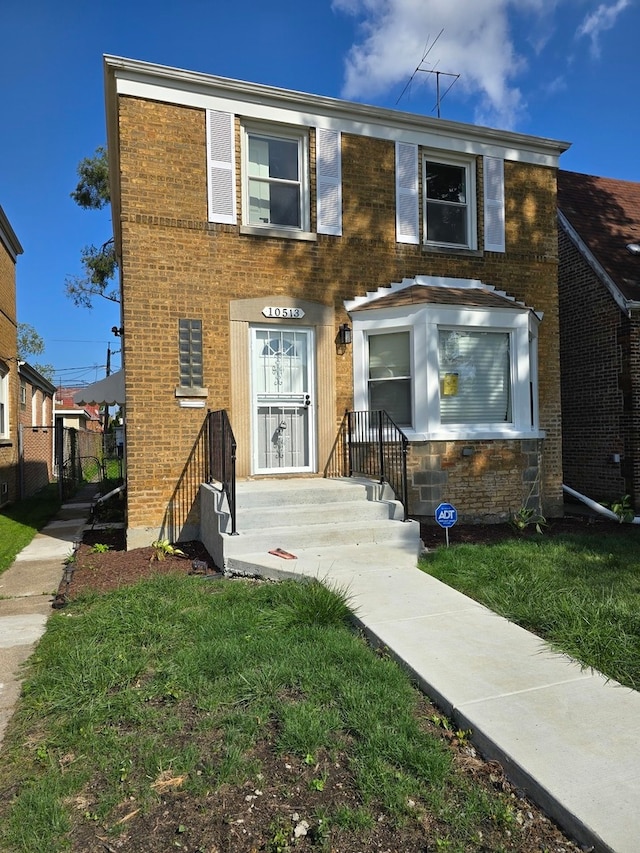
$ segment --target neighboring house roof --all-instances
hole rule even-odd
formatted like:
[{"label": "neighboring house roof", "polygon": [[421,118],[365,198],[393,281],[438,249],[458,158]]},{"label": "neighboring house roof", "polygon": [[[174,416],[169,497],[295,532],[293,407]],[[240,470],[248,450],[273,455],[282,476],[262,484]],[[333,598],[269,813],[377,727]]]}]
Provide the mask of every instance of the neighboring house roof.
[{"label": "neighboring house roof", "polygon": [[6,247],[14,262],[19,254],[23,254],[23,249],[4,212],[2,206],[0,206],[0,240]]},{"label": "neighboring house roof", "polygon": [[628,308],[630,303],[640,303],[640,255],[632,255],[626,245],[640,243],[640,183],[631,182],[560,170],[558,174],[558,203],[561,225],[571,237],[586,259],[610,289],[616,288],[623,300],[622,307]]},{"label": "neighboring house roof", "polygon": [[82,406],[75,405],[74,396],[80,389],[77,387],[59,387],[56,389],[55,402],[56,414],[64,414],[69,416],[78,413],[84,413],[87,419],[100,421],[100,407],[96,404],[90,404]]},{"label": "neighboring house roof", "polygon": [[56,387],[47,379],[34,368],[26,362],[18,361],[18,369],[20,377],[34,387],[38,388],[47,394],[53,396],[56,392]]}]

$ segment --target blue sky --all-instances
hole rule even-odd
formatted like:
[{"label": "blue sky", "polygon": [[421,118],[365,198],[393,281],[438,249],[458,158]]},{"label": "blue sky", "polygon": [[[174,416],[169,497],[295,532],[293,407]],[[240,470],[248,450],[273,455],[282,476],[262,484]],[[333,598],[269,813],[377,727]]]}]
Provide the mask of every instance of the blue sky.
[{"label": "blue sky", "polygon": [[[640,0],[343,0],[284,0],[231,2],[216,0],[54,0],[0,0],[0,202],[24,249],[17,266],[18,320],[33,326],[45,341],[45,354],[32,360],[54,365],[56,384],[86,384],[104,376],[108,345],[112,352],[112,370],[120,367],[119,342],[109,331],[120,322],[117,307],[99,299],[92,310],[75,307],[63,290],[66,277],[80,274],[80,249],[87,244],[101,244],[111,235],[109,212],[81,211],[70,198],[78,162],[105,142],[102,55],[106,53],[333,97],[340,97],[435,116],[435,77],[422,71],[434,69],[462,75],[441,103],[441,117],[570,141],[573,145],[561,160],[562,168],[640,182]],[[442,92],[450,78],[441,77]]]}]

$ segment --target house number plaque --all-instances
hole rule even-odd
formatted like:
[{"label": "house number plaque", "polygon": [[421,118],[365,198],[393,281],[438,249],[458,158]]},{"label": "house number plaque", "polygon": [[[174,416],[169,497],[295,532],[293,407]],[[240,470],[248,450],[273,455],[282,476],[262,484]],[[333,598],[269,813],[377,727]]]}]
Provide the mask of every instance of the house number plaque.
[{"label": "house number plaque", "polygon": [[300,308],[284,307],[272,306],[263,308],[262,313],[265,317],[269,318],[292,319],[302,319],[305,315],[304,310]]}]

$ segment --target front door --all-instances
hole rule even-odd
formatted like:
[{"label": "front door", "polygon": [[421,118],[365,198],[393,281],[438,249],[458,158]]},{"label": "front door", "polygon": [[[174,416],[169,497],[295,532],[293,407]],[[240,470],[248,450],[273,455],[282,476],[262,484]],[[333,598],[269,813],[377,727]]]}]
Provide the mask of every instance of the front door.
[{"label": "front door", "polygon": [[314,373],[314,346],[312,329],[274,326],[252,329],[251,350],[252,380],[252,416],[253,474],[308,472],[314,471],[315,462]]}]

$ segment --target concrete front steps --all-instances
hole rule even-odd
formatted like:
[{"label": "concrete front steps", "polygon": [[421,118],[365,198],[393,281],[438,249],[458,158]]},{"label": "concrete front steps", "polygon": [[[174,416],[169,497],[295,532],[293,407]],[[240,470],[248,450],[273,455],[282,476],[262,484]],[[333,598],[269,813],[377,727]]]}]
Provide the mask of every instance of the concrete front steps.
[{"label": "concrete front steps", "polygon": [[[212,519],[206,507],[216,503],[214,509],[218,530],[207,531],[203,522],[202,539],[217,565],[229,574],[300,574],[301,564],[293,567],[294,561],[268,553],[277,549],[293,555],[300,561],[311,560],[320,569],[325,560],[332,561],[339,555],[344,559],[346,549],[380,547],[395,550],[410,557],[414,566],[420,549],[419,524],[413,521],[403,522],[404,513],[402,505],[395,500],[388,486],[364,479],[288,478],[237,482],[236,500],[237,504],[236,524],[238,535],[230,536],[230,522],[219,492],[211,487],[202,487],[203,519]],[[267,571],[273,566],[275,573]]]}]

